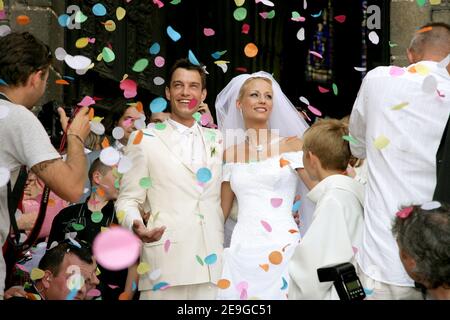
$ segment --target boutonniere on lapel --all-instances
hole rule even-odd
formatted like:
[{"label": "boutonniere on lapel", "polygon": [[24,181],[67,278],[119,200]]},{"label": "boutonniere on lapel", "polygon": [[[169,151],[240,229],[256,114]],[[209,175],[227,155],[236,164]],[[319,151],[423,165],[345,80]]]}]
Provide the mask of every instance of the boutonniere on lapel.
[{"label": "boutonniere on lapel", "polygon": [[216,150],[216,146],[214,144],[212,147],[211,145],[210,152],[210,157],[214,157],[215,156],[217,152]]}]

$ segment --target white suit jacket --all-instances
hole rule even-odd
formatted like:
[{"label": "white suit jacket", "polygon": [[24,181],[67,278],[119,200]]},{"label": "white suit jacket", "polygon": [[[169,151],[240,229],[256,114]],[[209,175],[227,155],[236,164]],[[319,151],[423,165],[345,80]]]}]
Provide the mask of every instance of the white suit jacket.
[{"label": "white suit jacket", "polygon": [[[142,219],[140,212],[151,210],[151,215],[146,228],[166,226],[166,229],[160,241],[143,244],[141,261],[150,264],[150,272],[140,276],[139,290],[151,290],[155,284],[165,282],[171,286],[196,284],[208,282],[216,283],[222,273],[222,261],[224,218],[220,203],[220,188],[222,180],[222,137],[219,130],[200,128],[203,143],[206,153],[206,166],[211,172],[211,179],[201,187],[198,182],[195,170],[188,164],[183,162],[179,143],[181,134],[165,121],[165,129],[150,128],[142,130],[144,139],[138,144],[133,143],[139,131],[134,132],[130,137],[125,153],[133,163],[132,169],[124,174],[121,180],[119,196],[116,205],[116,212],[123,211],[124,217],[120,222],[124,227],[131,229],[134,219]],[[140,186],[140,179],[150,177],[151,186],[146,189]],[[150,274],[159,268],[161,276],[154,280],[150,279]]]}]

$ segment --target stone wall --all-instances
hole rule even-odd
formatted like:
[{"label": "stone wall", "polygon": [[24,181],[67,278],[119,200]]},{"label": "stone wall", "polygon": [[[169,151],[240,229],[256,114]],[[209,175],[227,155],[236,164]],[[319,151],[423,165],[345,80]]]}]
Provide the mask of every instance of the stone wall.
[{"label": "stone wall", "polygon": [[425,5],[421,7],[418,5],[416,0],[391,0],[390,17],[390,41],[398,46],[391,47],[391,63],[400,66],[404,66],[409,65],[406,54],[406,50],[415,31],[418,28],[423,25],[430,22],[441,22],[450,23],[450,0],[437,0],[431,1],[427,0]]},{"label": "stone wall", "polygon": [[[37,0],[3,0],[7,16],[6,20],[0,21],[0,24],[8,24],[13,31],[28,31],[44,42],[49,45],[53,53],[57,47],[64,46],[64,29],[60,27],[57,20],[58,16],[64,12],[65,8],[65,1]],[[62,101],[63,95],[63,88],[59,85],[55,85],[55,80],[61,78],[57,75],[62,69],[62,65],[60,61],[55,61],[54,66],[51,70],[49,77],[48,88],[38,105],[40,105],[50,100]],[[15,20],[20,15],[27,15],[30,19],[30,23],[26,25],[18,25]]]}]

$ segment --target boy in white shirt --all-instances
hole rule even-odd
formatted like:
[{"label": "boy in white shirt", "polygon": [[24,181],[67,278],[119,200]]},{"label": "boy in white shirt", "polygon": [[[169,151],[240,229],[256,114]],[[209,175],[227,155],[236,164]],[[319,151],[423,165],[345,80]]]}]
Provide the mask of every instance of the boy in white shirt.
[{"label": "boy in white shirt", "polygon": [[330,119],[317,122],[304,133],[303,160],[305,169],[311,179],[319,181],[306,196],[316,204],[311,225],[298,246],[290,262],[289,273],[291,278],[289,293],[289,299],[339,299],[332,282],[320,283],[317,274],[317,269],[330,264],[349,262],[354,263],[354,256],[361,241],[363,226],[363,206],[364,188],[362,184],[344,174],[350,158],[349,143],[343,138],[348,135],[347,125],[335,119]]}]

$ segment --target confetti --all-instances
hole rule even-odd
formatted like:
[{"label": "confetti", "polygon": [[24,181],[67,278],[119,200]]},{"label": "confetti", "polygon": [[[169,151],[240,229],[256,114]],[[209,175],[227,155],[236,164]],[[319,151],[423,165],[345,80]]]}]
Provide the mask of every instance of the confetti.
[{"label": "confetti", "polygon": [[437,201],[431,201],[426,203],[425,203],[421,205],[421,209],[426,210],[433,210],[441,207],[441,203]]},{"label": "confetti", "polygon": [[168,26],[166,31],[167,31],[168,36],[170,37],[172,41],[176,42],[177,41],[181,38],[181,35],[170,26]]},{"label": "confetti", "polygon": [[153,83],[158,86],[162,85],[166,82],[165,81],[162,77],[157,76],[159,77],[155,77],[153,80]]},{"label": "confetti", "polygon": [[272,264],[277,265],[278,265],[282,262],[283,258],[282,253],[278,251],[272,251],[269,256],[269,260]]},{"label": "confetti", "polygon": [[155,55],[159,53],[160,51],[160,44],[157,42],[153,43],[152,45],[149,49],[149,53],[153,55]]},{"label": "confetti", "polygon": [[66,14],[63,14],[58,17],[58,22],[61,27],[67,27],[69,25],[70,21],[70,17]]},{"label": "confetti", "polygon": [[308,105],[308,109],[315,115],[320,117],[321,115],[322,117],[322,112],[318,109],[310,105]]},{"label": "confetti", "polygon": [[417,3],[419,7],[423,7],[425,5],[426,1],[427,0],[416,0]]},{"label": "confetti", "polygon": [[116,25],[114,21],[113,20],[109,20],[104,23],[103,23],[105,27],[106,30],[110,32],[112,32],[116,30]]},{"label": "confetti", "polygon": [[92,11],[95,16],[105,16],[107,11],[104,5],[100,3],[96,3],[92,8]]},{"label": "confetti", "polygon": [[343,138],[342,139],[346,140],[347,141],[350,143],[354,144],[358,144],[358,141],[353,137],[349,135],[345,135],[341,137]]},{"label": "confetti", "polygon": [[197,255],[196,254],[196,259],[198,263],[202,266],[204,266],[204,263],[201,257]]},{"label": "confetti", "polygon": [[229,61],[219,60],[214,62],[216,65],[222,69],[223,73],[226,73],[228,69],[228,67],[227,63],[231,63]]},{"label": "confetti", "polygon": [[234,10],[236,11],[233,12],[233,16],[235,20],[239,21],[243,21],[246,18],[247,14],[247,9],[243,7],[240,7]]},{"label": "confetti", "polygon": [[215,35],[215,31],[211,28],[204,28],[203,31],[204,35],[208,37]]},{"label": "confetti", "polygon": [[211,180],[212,174],[210,170],[208,168],[204,167],[199,169],[196,174],[197,180],[202,183],[205,183]]},{"label": "confetti", "polygon": [[305,30],[302,26],[302,28],[300,28],[296,35],[298,40],[302,41],[305,40]]},{"label": "confetti", "polygon": [[405,72],[404,68],[399,67],[395,66],[391,66],[389,70],[389,74],[394,77],[403,75]]},{"label": "confetti", "polygon": [[375,45],[377,45],[379,42],[379,38],[378,34],[374,31],[371,31],[368,36],[369,40]]},{"label": "confetti", "polygon": [[280,167],[283,168],[285,166],[290,164],[290,161],[286,160],[287,159],[280,158],[279,163],[280,161]]},{"label": "confetti", "polygon": [[396,213],[396,216],[403,219],[408,217],[411,213],[413,211],[413,207],[407,207],[402,209]]},{"label": "confetti", "polygon": [[355,70],[359,72],[366,72],[367,70],[367,68],[365,67],[354,67]]},{"label": "confetti", "polygon": [[163,290],[169,286],[170,285],[166,282],[160,282],[156,284],[155,284],[152,289],[154,291]]},{"label": "confetti", "polygon": [[97,235],[92,246],[94,255],[98,263],[107,269],[115,271],[127,268],[136,262],[140,254],[141,242],[138,237],[128,230],[121,227],[114,227]]},{"label": "confetti", "polygon": [[266,6],[270,6],[273,7],[274,5],[274,3],[268,0],[255,0],[255,3],[259,3],[260,2],[266,5]]},{"label": "confetti", "polygon": [[319,53],[311,50],[308,52],[312,55],[321,59],[323,59],[323,56]]},{"label": "confetti", "polygon": [[390,140],[386,137],[384,135],[380,135],[379,137],[375,139],[373,143],[374,143],[375,148],[376,148],[380,150],[386,147],[390,142]]},{"label": "confetti", "polygon": [[239,282],[236,286],[236,290],[240,292],[244,290],[248,290],[248,282],[246,281],[243,281]]},{"label": "confetti", "polygon": [[269,268],[269,264],[260,264],[259,266],[266,272],[268,272]]},{"label": "confetti", "polygon": [[206,265],[211,265],[217,262],[217,255],[215,254],[211,254],[206,257],[205,257],[204,261]]},{"label": "confetti", "polygon": [[117,164],[119,162],[120,158],[120,153],[112,147],[110,147],[103,149],[100,153],[100,158],[101,162],[108,166],[112,166]]},{"label": "confetti", "polygon": [[225,289],[229,288],[231,284],[229,280],[225,279],[219,279],[217,283],[217,287],[221,289]]},{"label": "confetti", "polygon": [[117,6],[116,12],[116,16],[118,21],[120,21],[124,18],[126,14],[126,10],[123,8],[119,6],[118,8]]},{"label": "confetti", "polygon": [[298,201],[295,201],[292,207],[291,211],[296,212],[299,210],[301,204],[301,200],[296,200]]},{"label": "confetti", "polygon": [[242,26],[241,31],[241,33],[246,34],[248,34],[250,30],[250,25],[246,23],[245,22]]},{"label": "confetti", "polygon": [[75,231],[80,231],[84,229],[85,227],[84,225],[76,223],[72,223],[71,226]]},{"label": "confetti", "polygon": [[215,59],[221,59],[219,58],[227,52],[227,50],[223,50],[225,51],[218,51],[214,52],[211,56]]},{"label": "confetti", "polygon": [[194,54],[190,49],[188,52],[188,58],[191,63],[195,65],[199,66],[200,64],[198,60]]},{"label": "confetti", "polygon": [[420,63],[415,65],[415,70],[416,68],[417,73],[423,76],[427,76],[430,72],[430,69],[426,66],[422,64],[421,65]]},{"label": "confetti", "polygon": [[165,61],[164,57],[160,56],[156,56],[158,57],[155,57],[154,62],[155,66],[160,68],[164,66],[165,65]]},{"label": "confetti", "polygon": [[167,107],[167,100],[162,97],[158,97],[151,101],[150,105],[150,109],[152,113],[154,113],[163,112]]},{"label": "confetti", "polygon": [[145,189],[149,189],[152,185],[152,182],[150,177],[144,177],[139,180],[139,184],[141,188]]},{"label": "confetti", "polygon": [[316,14],[311,14],[311,15],[313,18],[317,18],[321,16],[322,14],[322,10],[321,10]]},{"label": "confetti", "polygon": [[155,124],[155,129],[158,130],[164,130],[166,128],[166,124],[162,123],[159,123]]},{"label": "confetti", "polygon": [[101,292],[98,289],[94,288],[92,289],[87,292],[87,296],[92,297],[97,297],[101,296]]},{"label": "confetti", "polygon": [[273,198],[270,200],[271,202],[272,207],[277,208],[281,206],[283,202],[283,199],[281,198]]},{"label": "confetti", "polygon": [[263,220],[260,221],[262,225],[267,232],[272,232],[272,228],[269,223]]},{"label": "confetti", "polygon": [[70,83],[65,80],[61,79],[57,79],[55,82],[56,84],[61,85],[70,85],[68,84]]},{"label": "confetti", "polygon": [[162,1],[158,0],[153,0],[153,3],[157,5],[159,9],[163,7],[164,5],[164,3]]},{"label": "confetti", "polygon": [[89,38],[85,37],[81,38],[80,38],[76,41],[75,46],[80,49],[84,48],[85,47],[89,44]]},{"label": "confetti", "polygon": [[33,281],[35,281],[43,278],[45,274],[46,273],[42,270],[38,268],[33,268],[30,275],[30,279]]},{"label": "confetti", "polygon": [[334,83],[333,82],[332,87],[334,95],[338,95],[338,88],[336,84]]},{"label": "confetti", "polygon": [[280,290],[286,290],[288,286],[288,283],[284,277],[282,277],[282,288],[281,286]]},{"label": "confetti", "polygon": [[244,51],[245,55],[250,58],[252,58],[256,56],[258,52],[258,47],[253,43],[249,43],[245,46]]},{"label": "confetti", "polygon": [[148,263],[143,262],[139,263],[139,264],[137,268],[137,272],[139,275],[143,275],[149,272],[150,270],[150,265]]},{"label": "confetti", "polygon": [[271,19],[275,17],[275,12],[276,11],[272,10],[269,12],[262,12],[258,14],[264,19]]},{"label": "confetti", "polygon": [[73,56],[66,54],[63,59],[69,67],[75,70],[79,70],[86,69],[91,65],[92,61],[92,60],[84,56],[79,55]]},{"label": "confetti", "polygon": [[328,93],[330,90],[320,86],[318,86],[318,89],[320,93]]},{"label": "confetti", "polygon": [[16,23],[19,25],[25,25],[29,24],[31,20],[30,19],[28,16],[24,15],[20,15],[16,17]]},{"label": "confetti", "polygon": [[392,110],[400,110],[404,108],[409,105],[409,102],[405,102],[401,103],[390,108]]},{"label": "confetti", "polygon": [[92,222],[97,223],[101,222],[103,218],[103,213],[99,211],[96,211],[91,214],[91,218]]},{"label": "confetti", "polygon": [[242,300],[247,300],[248,296],[247,289],[246,291],[245,289],[241,291],[240,298]]},{"label": "confetti", "polygon": [[112,131],[112,135],[114,139],[119,140],[123,138],[125,133],[123,128],[121,127],[115,127]]},{"label": "confetti", "polygon": [[172,5],[176,5],[180,3],[182,1],[180,0],[173,0],[170,2]]},{"label": "confetti", "polygon": [[297,11],[293,11],[292,13],[291,20],[293,21],[300,22],[304,22],[306,19],[300,15]]},{"label": "confetti", "polygon": [[118,300],[126,301],[127,300],[132,300],[132,297],[130,292],[125,292],[125,291],[123,292],[119,295]]},{"label": "confetti", "polygon": [[124,91],[124,97],[128,99],[130,98],[134,98],[137,94],[137,82],[131,79],[125,79],[120,82],[120,89]]},{"label": "confetti", "polygon": [[144,58],[142,58],[135,62],[135,63],[132,68],[133,71],[136,72],[140,72],[144,71],[147,67],[149,63],[148,59]]},{"label": "confetti", "polygon": [[346,16],[344,15],[337,15],[339,16],[335,16],[334,18],[337,22],[342,23],[344,23],[346,20]]}]

